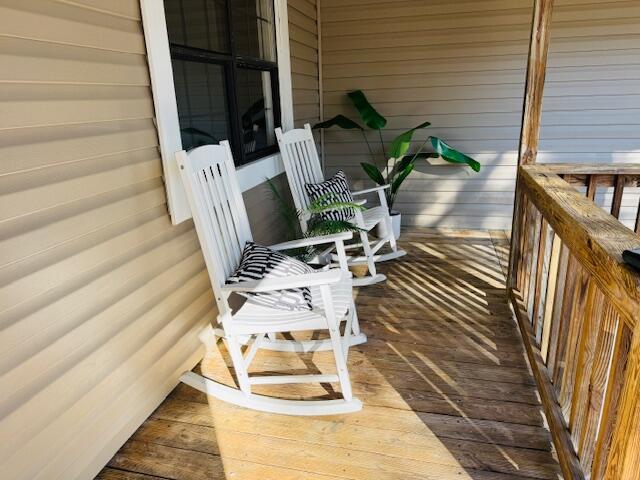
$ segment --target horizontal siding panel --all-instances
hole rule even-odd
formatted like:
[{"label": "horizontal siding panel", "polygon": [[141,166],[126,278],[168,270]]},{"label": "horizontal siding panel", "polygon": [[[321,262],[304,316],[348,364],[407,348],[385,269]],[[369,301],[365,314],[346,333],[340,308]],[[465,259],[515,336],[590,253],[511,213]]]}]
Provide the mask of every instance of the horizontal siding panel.
[{"label": "horizontal siding panel", "polygon": [[[445,87],[436,86],[430,87],[418,87],[400,88],[370,89],[366,92],[372,101],[381,103],[390,102],[418,102],[435,98],[443,100],[460,100],[521,98],[523,91],[522,84],[512,83],[500,83],[493,85],[468,85]],[[581,82],[546,82],[550,87],[545,93],[545,97],[558,97],[589,96],[599,93],[607,95],[613,92],[618,96],[634,95],[638,93],[638,80],[618,80],[594,81],[586,80]],[[331,89],[331,85],[327,85],[325,99],[327,104],[345,104],[345,94]]]},{"label": "horizontal siding panel", "polygon": [[413,227],[446,228],[459,229],[463,225],[470,229],[487,230],[501,230],[508,229],[511,224],[511,219],[503,216],[495,217],[487,215],[454,215],[450,213],[444,215],[429,215],[403,214],[402,219],[403,226]]},{"label": "horizontal siding panel", "polygon": [[313,48],[298,42],[291,40],[290,45],[291,56],[295,58],[307,60],[317,64],[318,59],[318,55],[317,48]]},{"label": "horizontal siding panel", "polygon": [[[487,32],[485,27],[476,26],[465,28],[462,35],[453,38],[446,31],[432,31],[426,36],[421,36],[419,32],[388,32],[383,37],[372,37],[365,34],[333,37],[331,41],[326,40],[326,50],[328,54],[347,54],[351,49],[346,48],[344,41],[349,41],[353,49],[368,49],[398,47],[414,48],[419,47],[425,48],[430,47],[435,51],[437,47],[451,48],[455,46],[461,49],[468,48],[476,42],[511,45],[515,42],[525,39],[529,34],[525,24],[517,26],[496,26],[491,32]],[[323,47],[325,44],[323,35]]]},{"label": "horizontal siding panel", "polygon": [[[77,178],[64,179],[65,172],[60,172],[61,178],[52,178],[48,184],[36,184],[28,174],[16,175],[18,177],[29,177],[25,179],[8,177],[0,178],[0,185],[12,182],[21,183],[27,188],[11,193],[5,191],[0,197],[0,221],[29,214],[42,209],[51,208],[78,199],[86,198],[120,188],[126,185],[144,182],[162,176],[161,162],[156,152],[148,156],[148,150],[142,150],[129,155],[121,155],[107,159],[101,158],[100,167],[90,173],[82,171],[83,167],[91,167],[97,161],[80,162],[80,164],[65,165],[61,170],[74,170],[77,166]],[[49,172],[45,172],[41,177],[46,177]],[[110,167],[108,160],[114,160]],[[129,159],[129,164],[125,163]]]},{"label": "horizontal siding panel", "polygon": [[296,86],[295,90],[309,90],[319,92],[319,80],[317,76],[313,76],[293,73],[292,76],[292,84]]},{"label": "horizontal siding panel", "polygon": [[26,217],[20,218],[0,224],[0,264],[4,265],[31,255],[35,252],[44,251],[59,245],[73,241],[109,225],[160,207],[166,212],[166,199],[161,179],[155,179],[148,182],[132,185],[86,199],[77,200],[56,208],[41,210]]},{"label": "horizontal siding panel", "polygon": [[289,0],[288,5],[290,10],[294,10],[301,13],[309,18],[316,20],[317,18],[317,11],[316,0]]},{"label": "horizontal siding panel", "polygon": [[430,0],[426,5],[424,1],[403,1],[391,2],[387,0],[383,2],[335,2],[323,3],[323,21],[328,22],[335,22],[366,19],[382,19],[436,15],[453,15],[467,13],[505,10],[509,8],[530,8],[530,0],[496,0],[480,2],[476,1],[461,1],[451,2],[435,0]]},{"label": "horizontal siding panel", "polygon": [[305,75],[317,77],[318,71],[317,60],[315,63],[310,60],[301,59],[297,58],[291,58],[291,66],[292,72]]},{"label": "horizontal siding panel", "polygon": [[[111,0],[108,2],[104,2],[104,0],[72,0],[75,5],[100,12],[131,19],[140,20],[141,18],[140,10],[138,2],[129,0]],[[53,0],[58,3],[67,2],[68,4],[68,0]]]},{"label": "horizontal siding panel", "polygon": [[293,109],[295,126],[300,127],[306,123],[316,123],[320,118],[320,106],[318,52],[319,45],[317,36],[318,30],[317,25],[316,0],[288,0],[288,7],[289,16],[293,101]]},{"label": "horizontal siding panel", "polygon": [[307,46],[311,48],[317,48],[317,35],[298,26],[290,23],[289,28],[290,39]]},{"label": "horizontal siding panel", "polygon": [[[153,121],[149,118],[141,120],[43,127],[35,129],[0,131],[0,157],[9,160],[0,163],[0,175],[82,160],[153,147],[159,143]],[[37,135],[38,142],[32,142],[33,135]]]},{"label": "horizontal siding panel", "polygon": [[317,36],[317,23],[315,15],[311,16],[305,14],[301,12],[295,8],[289,8],[289,23],[304,30]]},{"label": "horizontal siding panel", "polygon": [[0,130],[12,128],[30,128],[42,126],[118,121],[123,120],[149,118],[154,115],[153,104],[148,95],[148,87],[142,87],[81,85],[4,84],[0,90]]},{"label": "horizontal siding panel", "polygon": [[399,200],[404,203],[419,205],[430,204],[439,204],[452,205],[459,204],[491,204],[507,206],[511,207],[513,205],[514,193],[511,191],[493,191],[489,192],[479,191],[448,192],[444,191],[435,192],[429,191],[403,189],[398,196]]},{"label": "horizontal siding panel", "polygon": [[0,45],[0,58],[3,68],[0,72],[0,82],[19,82],[62,83],[81,84],[86,83],[132,85],[149,85],[149,74],[145,56],[138,54],[126,54],[68,45],[51,44],[39,41],[14,38],[4,38]]},{"label": "horizontal siding panel", "polygon": [[311,105],[318,106],[319,102],[319,95],[317,91],[311,90],[305,90],[301,89],[295,91],[293,96],[294,100],[294,105],[298,106],[301,105]]},{"label": "horizontal siding panel", "polygon": [[[518,8],[506,8],[496,11],[489,12],[483,11],[477,12],[461,13],[454,15],[445,14],[431,15],[417,15],[406,18],[392,16],[395,9],[386,9],[391,14],[387,18],[333,22],[323,21],[322,29],[323,35],[330,37],[369,34],[373,31],[379,34],[395,33],[424,32],[427,25],[437,32],[441,30],[473,28],[489,22],[494,26],[527,24],[531,20],[530,13],[530,7]],[[486,18],[490,15],[490,19]]]},{"label": "horizontal siding panel", "polygon": [[0,8],[0,30],[4,36],[11,36],[49,42],[145,55],[144,40],[140,34],[138,20],[119,17],[69,4],[58,3],[45,0],[8,0]]}]

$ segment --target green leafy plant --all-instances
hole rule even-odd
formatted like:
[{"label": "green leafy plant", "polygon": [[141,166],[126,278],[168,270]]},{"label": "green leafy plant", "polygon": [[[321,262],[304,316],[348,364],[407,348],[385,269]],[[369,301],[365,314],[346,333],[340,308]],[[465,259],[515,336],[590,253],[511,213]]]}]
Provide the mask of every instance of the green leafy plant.
[{"label": "green leafy plant", "polygon": [[[303,235],[300,226],[300,217],[304,212],[298,211],[283,195],[276,185],[271,179],[267,179],[267,184],[273,198],[278,206],[278,210],[286,229],[287,240],[327,235],[349,231],[356,232],[362,229],[347,221],[324,219],[321,214],[329,211],[346,209],[365,210],[361,205],[355,203],[339,201],[333,193],[326,194],[311,202],[306,211],[310,216],[307,225],[307,232]],[[309,261],[318,253],[321,248],[311,246],[286,251],[287,254],[304,261]]]},{"label": "green leafy plant", "polygon": [[[434,136],[428,136],[413,153],[409,153],[413,143],[413,137],[416,130],[424,129],[430,126],[430,122],[424,122],[394,138],[387,150],[382,133],[387,124],[387,120],[371,105],[366,96],[360,89],[347,94],[365,126],[378,132],[383,162],[380,164],[380,156],[375,154],[371,146],[364,127],[343,115],[338,115],[330,119],[313,125],[313,129],[327,129],[335,126],[347,130],[359,130],[362,134],[372,159],[373,163],[362,162],[361,166],[368,176],[379,185],[391,185],[385,192],[389,209],[391,210],[398,194],[402,184],[415,168],[415,162],[421,159],[442,157],[446,161],[457,164],[466,164],[476,172],[480,171],[481,165],[474,159],[456,150],[441,139]],[[425,150],[429,145],[430,151]]]}]

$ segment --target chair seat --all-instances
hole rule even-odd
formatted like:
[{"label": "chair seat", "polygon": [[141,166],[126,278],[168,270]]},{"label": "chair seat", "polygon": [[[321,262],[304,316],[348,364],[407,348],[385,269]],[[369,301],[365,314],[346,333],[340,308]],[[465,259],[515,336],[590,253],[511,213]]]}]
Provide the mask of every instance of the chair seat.
[{"label": "chair seat", "polygon": [[[234,330],[239,334],[244,327],[248,327],[255,331],[256,326],[266,322],[269,326],[268,332],[304,330],[319,328],[326,328],[325,316],[322,299],[319,287],[310,287],[312,298],[313,310],[285,311],[267,307],[253,303],[248,299],[234,315],[232,321]],[[341,320],[347,315],[349,309],[352,305],[352,278],[346,278],[339,282],[329,286],[332,294],[333,304],[336,319]]]},{"label": "chair seat", "polygon": [[386,207],[382,206],[377,206],[363,211],[362,214],[364,222],[364,227],[368,232],[376,225],[387,217],[388,213]]}]

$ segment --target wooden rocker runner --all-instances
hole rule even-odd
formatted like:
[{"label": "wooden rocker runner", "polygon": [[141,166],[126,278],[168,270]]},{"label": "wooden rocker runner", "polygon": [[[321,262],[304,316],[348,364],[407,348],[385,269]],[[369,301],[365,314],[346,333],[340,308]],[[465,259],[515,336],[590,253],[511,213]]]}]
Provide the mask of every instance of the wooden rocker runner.
[{"label": "wooden rocker runner", "polygon": [[[224,141],[217,145],[208,145],[177,154],[177,161],[192,211],[195,225],[219,311],[214,334],[225,342],[233,364],[239,389],[228,386],[192,372],[182,374],[181,381],[207,394],[237,405],[267,412],[296,415],[326,415],[353,412],[362,409],[361,401],[353,397],[346,363],[349,346],[366,342],[366,337],[360,332],[352,292],[352,278],[344,259],[341,268],[329,268],[300,275],[227,283],[241,263],[244,246],[252,240],[252,234],[236,174],[231,151],[228,142]],[[301,352],[325,350],[333,352],[337,374],[307,375],[248,375],[248,367],[259,349]],[[302,383],[335,383],[340,383],[343,398],[326,400],[289,400],[251,393],[252,385]],[[248,299],[241,307],[235,309],[229,304],[232,293],[257,294],[301,288],[308,289],[311,298],[308,310],[290,310],[261,305]],[[270,246],[271,250],[278,251],[312,245],[332,244],[340,256],[345,259],[344,242],[352,237],[351,232],[303,239]],[[306,331],[327,330],[330,337],[324,340],[298,341],[275,338],[277,333]],[[340,333],[341,322],[345,322],[344,333]]]},{"label": "wooden rocker runner", "polygon": [[[360,242],[348,245],[347,249],[361,250],[362,255],[348,256],[347,261],[348,265],[367,265],[369,274],[362,278],[356,278],[353,282],[354,286],[363,286],[378,283],[386,280],[386,276],[376,272],[376,263],[395,259],[406,255],[405,251],[398,249],[393,231],[391,219],[384,191],[390,185],[383,185],[350,193],[355,197],[377,192],[379,199],[380,205],[360,211],[355,210],[354,224],[361,229],[360,236]],[[300,216],[301,231],[306,232],[310,216],[306,213],[310,202],[305,185],[310,184],[318,184],[324,180],[316,147],[310,125],[306,123],[303,129],[294,129],[285,133],[278,127],[275,131],[295,205],[298,211],[303,212]],[[371,242],[368,234],[380,223],[386,223],[386,236]],[[378,253],[388,243],[392,251],[384,254]],[[356,201],[361,205],[366,203],[366,199]],[[332,257],[337,260],[337,253]]]}]

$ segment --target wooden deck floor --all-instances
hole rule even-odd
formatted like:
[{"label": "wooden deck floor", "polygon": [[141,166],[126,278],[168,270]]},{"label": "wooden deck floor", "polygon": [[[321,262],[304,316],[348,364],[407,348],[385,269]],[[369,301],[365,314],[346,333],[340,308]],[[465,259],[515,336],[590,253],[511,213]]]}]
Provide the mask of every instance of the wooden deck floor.
[{"label": "wooden deck floor", "polygon": [[[560,478],[533,381],[524,358],[521,341],[506,301],[503,270],[507,247],[505,235],[482,232],[450,232],[446,235],[426,229],[403,233],[403,247],[410,253],[403,259],[380,268],[389,277],[386,284],[364,288],[357,292],[357,303],[363,331],[369,336],[369,343],[353,348],[349,361],[355,394],[365,402],[363,412],[344,416],[304,418],[265,414],[230,406],[180,384],[110,461],[98,478],[105,480],[165,478],[180,480],[203,479],[333,479],[410,480]],[[325,352],[308,355],[266,353],[257,358],[255,371],[331,371],[333,366]],[[215,351],[201,363],[201,369],[210,376],[231,381],[225,365],[225,352]],[[330,386],[296,386],[295,394],[333,395]],[[263,387],[262,393],[282,393],[283,387]]]}]

